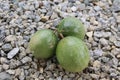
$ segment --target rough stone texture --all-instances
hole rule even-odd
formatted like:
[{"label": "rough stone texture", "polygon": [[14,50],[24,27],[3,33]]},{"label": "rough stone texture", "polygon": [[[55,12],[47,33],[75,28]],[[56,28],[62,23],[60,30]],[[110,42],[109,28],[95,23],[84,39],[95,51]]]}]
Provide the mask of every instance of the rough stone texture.
[{"label": "rough stone texture", "polygon": [[100,42],[103,46],[107,46],[108,45],[108,41],[106,39],[102,38],[99,40]]},{"label": "rough stone texture", "polygon": [[113,3],[113,9],[112,10],[116,12],[120,11],[120,6],[117,5],[120,5],[120,1],[118,0],[114,0]]},{"label": "rough stone texture", "polygon": [[11,44],[8,44],[8,43],[4,45],[3,44],[2,48],[4,51],[8,51],[12,49],[12,48]]},{"label": "rough stone texture", "polygon": [[[1,0],[0,3],[0,80],[13,80],[98,80],[96,79],[103,80],[119,80],[120,78],[120,5],[120,0]],[[57,26],[61,19],[62,19],[68,16],[73,16],[78,18],[85,25],[86,31],[86,36],[84,41],[85,41],[89,48],[90,54],[91,56],[89,65],[83,72],[77,73],[73,73],[65,71],[58,63],[58,62],[54,56],[53,58],[46,60],[41,60],[35,59],[31,53],[28,49],[28,44],[31,37],[36,31],[45,28],[50,28],[53,30],[55,30]],[[14,49],[19,48],[19,51]]]},{"label": "rough stone texture", "polygon": [[7,58],[11,59],[12,58],[18,53],[19,49],[20,48],[16,48],[12,49],[7,55]]},{"label": "rough stone texture", "polygon": [[14,35],[10,35],[6,37],[5,40],[6,42],[10,42],[16,40],[16,37]]},{"label": "rough stone texture", "polygon": [[5,72],[1,72],[0,75],[0,80],[11,80],[12,79],[10,75],[9,74]]},{"label": "rough stone texture", "polygon": [[31,62],[33,60],[31,58],[26,56],[27,57],[25,57],[20,61],[23,63]]}]

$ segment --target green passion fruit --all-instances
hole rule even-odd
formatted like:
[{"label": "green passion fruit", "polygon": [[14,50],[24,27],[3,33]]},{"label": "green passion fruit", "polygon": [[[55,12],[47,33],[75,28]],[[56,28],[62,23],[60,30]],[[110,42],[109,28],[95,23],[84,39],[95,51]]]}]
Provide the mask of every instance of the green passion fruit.
[{"label": "green passion fruit", "polygon": [[65,70],[72,72],[79,72],[86,68],[88,65],[90,57],[88,49],[84,42],[80,39],[76,37],[70,36],[64,38],[58,43],[56,51],[56,56],[59,63]]},{"label": "green passion fruit", "polygon": [[36,58],[51,58],[49,57],[53,56],[57,43],[57,38],[53,31],[48,29],[44,29],[37,31],[31,38],[31,39],[29,43],[29,47],[33,54]]},{"label": "green passion fruit", "polygon": [[85,35],[85,30],[84,26],[80,20],[74,17],[66,17],[68,18],[64,18],[58,25],[57,28],[58,32],[63,34],[63,36],[74,36],[79,38],[83,40]]}]

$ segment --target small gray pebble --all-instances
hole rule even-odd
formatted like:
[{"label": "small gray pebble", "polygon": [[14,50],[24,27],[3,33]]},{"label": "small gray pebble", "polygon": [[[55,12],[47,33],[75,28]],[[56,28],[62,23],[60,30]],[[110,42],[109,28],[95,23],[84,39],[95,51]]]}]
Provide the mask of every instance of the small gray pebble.
[{"label": "small gray pebble", "polygon": [[41,16],[35,16],[35,22],[39,22],[41,18],[39,17]]},{"label": "small gray pebble", "polygon": [[0,42],[1,44],[4,40],[5,36],[5,32],[4,28],[0,28]]},{"label": "small gray pebble", "polygon": [[118,24],[118,30],[120,33],[120,24]]},{"label": "small gray pebble", "polygon": [[30,68],[31,67],[27,65],[23,67],[25,68],[23,69],[27,69],[26,70]]},{"label": "small gray pebble", "polygon": [[21,73],[21,69],[19,68],[18,67],[15,71],[16,75],[15,73],[15,76],[19,76]]},{"label": "small gray pebble", "polygon": [[31,67],[32,67],[36,69],[37,69],[38,65],[37,67],[37,63],[33,62],[30,63],[32,64]]},{"label": "small gray pebble", "polygon": [[95,49],[94,51],[94,55],[97,56],[102,56],[103,52],[102,49]]},{"label": "small gray pebble", "polygon": [[54,20],[53,22],[53,26],[56,27],[60,21],[61,20]]},{"label": "small gray pebble", "polygon": [[10,65],[9,63],[11,69],[14,68],[15,68],[21,65],[21,62],[18,60],[11,59],[10,61]]},{"label": "small gray pebble", "polygon": [[49,5],[51,4],[47,1],[42,1],[44,6],[47,7],[51,6]]},{"label": "small gray pebble", "polygon": [[8,51],[12,49],[12,48],[11,44],[7,43],[3,45],[2,48],[4,51]]},{"label": "small gray pebble", "polygon": [[2,50],[0,50],[0,56],[6,56],[6,53]]},{"label": "small gray pebble", "polygon": [[35,9],[34,5],[30,5],[29,8],[32,12],[33,9],[34,11]]},{"label": "small gray pebble", "polygon": [[30,37],[28,36],[23,36],[23,38],[27,41],[29,41]]},{"label": "small gray pebble", "polygon": [[120,16],[116,16],[116,19],[119,24],[120,22]]},{"label": "small gray pebble", "polygon": [[97,11],[101,10],[100,6],[96,6],[93,8]]},{"label": "small gray pebble", "polygon": [[52,13],[51,18],[51,19],[55,19],[59,17],[58,16],[57,13]]},{"label": "small gray pebble", "polygon": [[11,76],[7,73],[5,72],[1,72],[0,75],[0,80],[12,80]]},{"label": "small gray pebble", "polygon": [[48,80],[55,80],[53,78],[49,78]]},{"label": "small gray pebble", "polygon": [[76,0],[67,0],[70,2],[74,3]]},{"label": "small gray pebble", "polygon": [[103,36],[102,33],[103,32],[96,31],[98,32],[94,32],[94,36],[99,38]]},{"label": "small gray pebble", "polygon": [[2,72],[3,68],[2,69],[2,65],[0,65],[0,72]]},{"label": "small gray pebble", "polygon": [[63,80],[69,80],[68,76],[66,75],[64,75],[63,78]]},{"label": "small gray pebble", "polygon": [[25,80],[25,73],[24,69],[21,69],[21,73],[19,77],[20,80]]},{"label": "small gray pebble", "polygon": [[22,1],[18,3],[18,5],[21,9],[22,8],[25,6],[25,1]]},{"label": "small gray pebble", "polygon": [[29,71],[27,70],[25,70],[25,75],[28,76],[29,75]]},{"label": "small gray pebble", "polygon": [[22,23],[22,19],[21,18],[17,18],[19,19],[16,19],[15,23],[20,24]]},{"label": "small gray pebble", "polygon": [[117,58],[113,58],[112,60],[113,64],[113,66],[118,66],[118,59]]},{"label": "small gray pebble", "polygon": [[48,10],[48,13],[47,11],[46,16],[52,16],[53,12],[54,14],[53,10]]},{"label": "small gray pebble", "polygon": [[20,48],[16,48],[12,49],[7,55],[7,58],[11,59],[12,58],[18,53],[19,49]]},{"label": "small gray pebble", "polygon": [[9,65],[7,64],[3,64],[3,66],[2,66],[4,70],[5,70],[9,69]]},{"label": "small gray pebble", "polygon": [[73,78],[74,76],[75,78],[75,74],[71,74],[73,73],[69,74],[69,77]]},{"label": "small gray pebble", "polygon": [[55,64],[49,64],[51,65],[47,66],[48,71],[49,70],[53,70],[55,68]]},{"label": "small gray pebble", "polygon": [[60,76],[56,78],[58,79],[56,80],[62,80],[62,77]]},{"label": "small gray pebble", "polygon": [[78,8],[74,6],[72,7],[71,8],[72,11],[76,11],[77,9]]},{"label": "small gray pebble", "polygon": [[2,46],[3,45],[3,41],[1,40],[0,42],[0,46]]},{"label": "small gray pebble", "polygon": [[95,74],[90,74],[91,77],[95,79],[98,79],[99,77],[99,75]]},{"label": "small gray pebble", "polygon": [[41,11],[40,9],[41,13],[46,13],[48,11],[45,9],[41,9]]},{"label": "small gray pebble", "polygon": [[113,5],[112,8],[113,6],[112,10],[116,12],[120,11],[120,6],[117,6],[120,4],[120,0],[115,0],[113,1]]},{"label": "small gray pebble", "polygon": [[116,40],[116,37],[114,36],[110,36],[109,41],[113,42],[113,44]]},{"label": "small gray pebble", "polygon": [[[117,36],[120,37],[120,32],[117,32]],[[118,40],[119,40],[119,39],[118,38]]]},{"label": "small gray pebble", "polygon": [[12,4],[16,4],[20,1],[18,0],[10,0],[14,3]]},{"label": "small gray pebble", "polygon": [[97,47],[98,45],[98,43],[93,41],[92,44],[93,47]]},{"label": "small gray pebble", "polygon": [[108,45],[108,41],[106,39],[102,38],[98,41],[104,46],[107,46]]},{"label": "small gray pebble", "polygon": [[114,43],[116,47],[120,47],[120,41],[114,41]]},{"label": "small gray pebble", "polygon": [[10,6],[11,5],[7,2],[1,2],[2,6],[1,8],[4,10],[9,10]]},{"label": "small gray pebble", "polygon": [[0,57],[1,64],[8,63],[10,62],[6,59],[8,58],[2,57]]},{"label": "small gray pebble", "polygon": [[80,4],[79,6],[78,4],[78,9],[83,10],[86,8],[85,4]]},{"label": "small gray pebble", "polygon": [[120,50],[119,48],[116,48],[112,50],[111,49],[111,53],[115,54],[115,55],[119,54]]},{"label": "small gray pebble", "polygon": [[106,63],[110,60],[110,59],[106,57],[102,57],[101,60]]},{"label": "small gray pebble", "polygon": [[16,40],[16,36],[14,35],[10,35],[6,37],[5,40],[7,42],[15,41]]},{"label": "small gray pebble", "polygon": [[110,76],[115,77],[118,75],[115,73],[110,73]]},{"label": "small gray pebble", "polygon": [[37,0],[35,0],[34,3],[35,8],[39,8],[40,4]]},{"label": "small gray pebble", "polygon": [[31,62],[33,60],[29,57],[28,56],[24,57],[21,61],[23,63]]},{"label": "small gray pebble", "polygon": [[111,32],[103,32],[103,37],[106,38],[110,37],[112,35]]}]

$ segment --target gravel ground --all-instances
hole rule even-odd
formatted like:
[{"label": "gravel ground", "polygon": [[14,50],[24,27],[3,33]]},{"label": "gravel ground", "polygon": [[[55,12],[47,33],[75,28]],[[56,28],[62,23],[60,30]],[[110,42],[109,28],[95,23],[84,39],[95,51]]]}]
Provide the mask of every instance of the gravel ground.
[{"label": "gravel ground", "polygon": [[[120,0],[0,0],[0,80],[120,80],[120,5]],[[71,73],[66,71],[61,68],[57,61],[55,57],[52,58],[47,60],[40,60],[38,65],[38,60],[33,57],[33,56],[27,47],[28,47],[28,43],[32,34],[39,30],[43,28],[55,28],[59,21],[68,16],[74,16],[81,20],[85,26],[86,28],[86,34],[85,41],[87,44],[89,48],[91,57],[89,65],[83,72],[79,73]]]}]

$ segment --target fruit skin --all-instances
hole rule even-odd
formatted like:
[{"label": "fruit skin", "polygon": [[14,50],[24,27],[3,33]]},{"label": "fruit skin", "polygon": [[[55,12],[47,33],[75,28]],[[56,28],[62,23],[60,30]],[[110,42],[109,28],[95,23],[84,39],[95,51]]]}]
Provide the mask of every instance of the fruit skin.
[{"label": "fruit skin", "polygon": [[57,28],[58,27],[57,29],[59,33],[61,33],[65,36],[74,36],[79,38],[83,40],[85,35],[85,30],[84,26],[80,20],[74,17],[68,17],[64,19],[58,24]]},{"label": "fruit skin", "polygon": [[57,38],[53,31],[48,29],[44,29],[37,31],[31,38],[31,39],[29,43],[29,47],[31,51],[32,51],[34,56],[37,58],[51,58],[49,57],[53,56],[56,46],[57,42]]},{"label": "fruit skin", "polygon": [[57,59],[60,65],[66,70],[72,72],[79,72],[86,68],[88,65],[90,58],[89,52],[87,47],[83,41],[78,38],[71,36],[69,36],[64,38],[58,43],[57,47],[56,52]]}]

